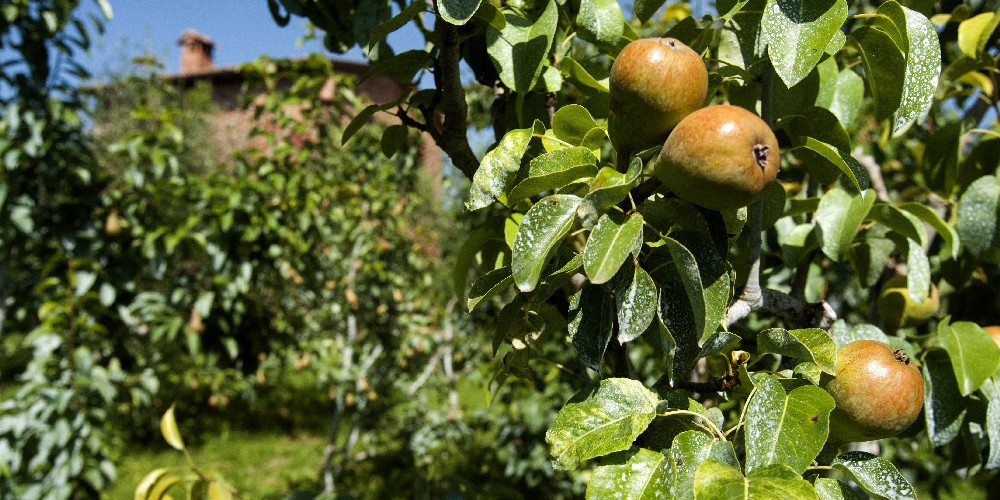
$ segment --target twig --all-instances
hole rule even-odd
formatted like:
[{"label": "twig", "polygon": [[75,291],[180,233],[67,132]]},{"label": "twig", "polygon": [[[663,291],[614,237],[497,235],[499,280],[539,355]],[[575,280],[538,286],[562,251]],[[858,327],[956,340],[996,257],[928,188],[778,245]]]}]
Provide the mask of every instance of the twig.
[{"label": "twig", "polygon": [[461,56],[457,27],[445,21],[437,13],[435,21],[435,29],[440,41],[437,63],[437,77],[441,79],[439,87],[442,92],[442,109],[444,116],[443,128],[439,145],[449,156],[456,167],[471,180],[479,166],[479,162],[469,144],[467,135],[468,123],[468,110],[464,88],[462,84],[459,64]]}]

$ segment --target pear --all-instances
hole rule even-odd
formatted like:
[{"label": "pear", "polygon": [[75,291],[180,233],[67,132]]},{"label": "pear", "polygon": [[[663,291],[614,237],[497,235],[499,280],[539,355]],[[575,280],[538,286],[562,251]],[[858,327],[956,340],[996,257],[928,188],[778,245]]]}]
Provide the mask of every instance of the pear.
[{"label": "pear", "polygon": [[665,186],[678,196],[700,206],[720,211],[736,209],[753,203],[776,177],[780,163],[780,153],[776,137],[768,125],[756,115],[738,106],[718,105],[700,109],[685,117],[670,134],[655,162],[654,173]]},{"label": "pear", "polygon": [[612,66],[610,77],[610,104],[608,122],[608,131],[612,143],[618,153],[627,155],[661,145],[672,128],[687,115],[702,107],[706,97],[708,85],[708,75],[706,67],[700,55],[682,42],[673,38],[648,38],[631,41],[619,54]]}]

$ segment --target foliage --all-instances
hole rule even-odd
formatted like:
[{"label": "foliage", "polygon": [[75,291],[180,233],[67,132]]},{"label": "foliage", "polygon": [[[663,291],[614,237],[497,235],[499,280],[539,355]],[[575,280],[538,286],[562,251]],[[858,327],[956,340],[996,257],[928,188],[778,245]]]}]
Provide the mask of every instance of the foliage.
[{"label": "foliage", "polygon": [[[627,21],[617,1],[467,1],[342,3],[331,10],[314,1],[269,1],[278,23],[304,15],[342,49],[357,43],[376,61],[372,69],[406,82],[433,70],[436,86],[370,111],[389,111],[409,126],[430,133],[472,183],[467,209],[503,206],[505,224],[485,225],[465,245],[456,278],[471,307],[503,304],[494,343],[504,374],[526,376],[547,361],[547,346],[571,344],[578,355],[579,391],[562,409],[547,434],[556,468],[592,467],[589,495],[716,497],[781,493],[792,499],[856,486],[877,497],[914,496],[908,476],[939,487],[953,474],[995,476],[1000,434],[984,407],[994,406],[1000,352],[980,327],[997,322],[997,176],[996,74],[998,7],[995,2],[719,1],[713,13],[696,19],[673,3],[653,21],[665,1],[634,2],[635,22]],[[710,105],[724,101],[757,112],[778,134],[783,155],[779,182],[750,207],[719,213],[682,202],[649,177],[653,149],[618,163],[607,142],[608,67],[626,42],[648,35],[676,37],[703,55],[710,72]],[[858,338],[877,338],[907,352],[923,369],[927,390],[923,417],[903,437],[882,443],[882,456],[825,446],[832,402],[820,385],[833,373],[836,347]],[[928,323],[900,329],[877,323],[877,290],[895,274],[907,274],[907,294],[921,303],[935,282],[945,305]],[[468,150],[466,96],[460,84],[459,61],[467,62],[478,82],[495,87],[492,124],[498,140],[480,163]],[[393,54],[384,36],[410,23],[427,38],[427,50]],[[929,442],[938,450],[929,461],[902,458]],[[431,119],[437,112],[445,118],[442,129]],[[470,267],[478,277],[464,287]]]}]

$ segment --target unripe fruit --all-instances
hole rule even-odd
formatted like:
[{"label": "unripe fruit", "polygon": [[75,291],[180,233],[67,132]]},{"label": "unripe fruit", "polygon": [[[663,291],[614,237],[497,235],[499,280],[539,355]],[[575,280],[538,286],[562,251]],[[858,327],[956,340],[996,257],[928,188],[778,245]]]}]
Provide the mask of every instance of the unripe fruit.
[{"label": "unripe fruit", "polygon": [[776,179],[780,163],[780,153],[776,137],[768,125],[753,113],[737,106],[717,105],[697,110],[683,119],[668,137],[655,163],[655,174],[665,186],[678,196],[700,206],[720,211],[736,209],[753,203],[768,185]]},{"label": "unripe fruit", "polygon": [[933,317],[939,308],[939,297],[937,288],[932,282],[927,298],[922,302],[915,302],[908,292],[906,276],[895,276],[886,282],[879,298],[878,305],[879,313],[884,325],[890,332],[902,327],[918,326]]},{"label": "unripe fruit", "polygon": [[836,406],[830,416],[830,443],[840,444],[881,439],[897,435],[909,427],[917,418],[923,405],[924,384],[922,375],[902,350],[896,350],[882,342],[871,340],[860,340],[849,343],[837,351],[836,376],[823,386],[835,400]]},{"label": "unripe fruit", "polygon": [[612,144],[619,153],[631,154],[663,144],[669,132],[687,115],[702,107],[706,97],[708,85],[708,75],[706,67],[699,54],[678,40],[671,38],[649,38],[632,41],[621,51],[612,66],[610,77],[610,103],[608,123],[608,131]]}]

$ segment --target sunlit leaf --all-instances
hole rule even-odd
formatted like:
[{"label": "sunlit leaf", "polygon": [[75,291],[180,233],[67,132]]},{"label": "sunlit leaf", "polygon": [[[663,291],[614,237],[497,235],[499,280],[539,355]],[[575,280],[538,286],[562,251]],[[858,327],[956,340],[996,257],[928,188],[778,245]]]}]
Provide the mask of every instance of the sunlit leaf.
[{"label": "sunlit leaf", "polygon": [[579,12],[576,19],[576,25],[586,37],[602,44],[615,45],[623,35],[624,21],[621,8],[617,0],[581,0]]},{"label": "sunlit leaf", "polygon": [[849,39],[858,53],[868,76],[867,82],[875,103],[875,118],[879,120],[887,119],[895,113],[899,108],[902,98],[906,67],[904,55],[888,35],[881,31],[865,26],[856,30],[849,35]]},{"label": "sunlit leaf", "polygon": [[558,22],[558,8],[555,0],[549,0],[546,7],[537,19],[525,18],[513,13],[505,14],[506,24],[502,30],[498,30],[491,26],[487,31],[487,51],[499,73],[501,81],[514,92],[527,93],[534,87],[540,76],[551,46]]},{"label": "sunlit leaf", "polygon": [[456,25],[463,25],[471,19],[478,9],[483,0],[438,0],[437,4],[439,13],[442,19],[447,22]]},{"label": "sunlit leaf", "polygon": [[943,446],[951,442],[959,433],[964,422],[967,409],[967,403],[961,395],[948,354],[941,350],[931,350],[925,355],[923,368],[924,382],[924,413],[928,435],[931,442],[935,447]]},{"label": "sunlit leaf", "polygon": [[788,393],[776,379],[770,376],[764,376],[757,379],[756,391],[747,408],[746,433],[747,458],[746,469],[750,472],[777,464],[782,464],[801,474],[811,463],[823,448],[829,433],[829,415],[835,405],[833,398],[824,389],[811,385],[801,386]]},{"label": "sunlit leaf", "polygon": [[912,487],[903,475],[886,459],[862,451],[851,451],[838,456],[833,462],[833,467],[846,473],[864,490],[871,495],[888,499],[903,499],[916,498],[916,494]]},{"label": "sunlit leaf", "polygon": [[506,194],[515,180],[516,174],[520,168],[521,160],[532,137],[533,128],[509,130],[495,148],[486,154],[478,169],[474,175],[469,198],[465,205],[468,210],[477,210],[487,206],[495,199],[506,200]]},{"label": "sunlit leaf", "polygon": [[815,220],[821,231],[821,244],[823,252],[832,259],[839,262],[845,258],[850,245],[861,223],[876,200],[873,192],[869,190],[859,194],[852,194],[836,186],[827,192],[821,200],[815,216]]},{"label": "sunlit leaf", "polygon": [[812,485],[789,467],[784,465],[774,465],[755,470],[745,477],[738,468],[713,460],[706,460],[698,468],[695,478],[695,498],[709,500],[730,500],[734,499],[761,500],[778,498],[790,500],[815,499],[816,493]]},{"label": "sunlit leaf", "polygon": [[813,0],[768,0],[761,23],[761,37],[768,46],[768,53],[776,72],[789,88],[794,86],[808,75],[823,56],[827,45],[847,19],[848,9],[847,0],[832,0],[820,2]]},{"label": "sunlit leaf", "polygon": [[831,375],[835,374],[837,345],[831,336],[824,330],[816,328],[793,330],[787,330],[779,328],[772,328],[758,334],[757,341],[759,354],[774,353],[796,358],[800,360],[814,362],[825,372]]},{"label": "sunlit leaf", "polygon": [[993,176],[984,176],[972,183],[961,197],[958,204],[956,228],[964,247],[975,257],[992,262],[1000,261],[1000,180]]},{"label": "sunlit leaf", "polygon": [[592,283],[601,284],[611,279],[629,256],[642,232],[643,217],[638,214],[627,216],[619,212],[613,211],[602,216],[590,234],[583,250],[583,256],[584,268]]},{"label": "sunlit leaf", "polygon": [[512,271],[515,282],[522,292],[528,292],[534,289],[542,271],[558,245],[569,232],[573,225],[577,209],[582,200],[575,195],[555,194],[543,199],[529,209],[518,229],[512,249]]},{"label": "sunlit leaf", "polygon": [[648,328],[655,316],[657,307],[657,292],[655,283],[646,271],[636,265],[631,279],[621,288],[615,291],[617,316],[619,325],[618,340],[621,343],[629,342],[639,337]]},{"label": "sunlit leaf", "polygon": [[977,390],[988,378],[992,376],[1000,363],[1000,349],[993,340],[991,336],[982,330],[977,324],[967,321],[953,322],[947,327],[939,330],[942,342],[951,360],[951,364],[962,396],[968,396]]},{"label": "sunlit leaf", "polygon": [[184,444],[179,431],[175,418],[174,411],[175,405],[172,404],[163,415],[161,418],[160,426],[161,434],[170,446],[178,450],[184,451]]}]

